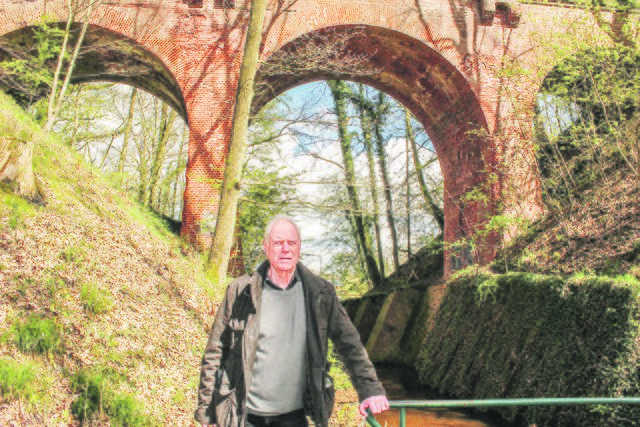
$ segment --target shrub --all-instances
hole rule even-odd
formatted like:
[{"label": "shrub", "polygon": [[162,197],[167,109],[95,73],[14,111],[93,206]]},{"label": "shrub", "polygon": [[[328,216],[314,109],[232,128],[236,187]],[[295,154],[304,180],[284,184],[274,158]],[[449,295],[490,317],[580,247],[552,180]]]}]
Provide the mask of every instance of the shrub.
[{"label": "shrub", "polygon": [[109,311],[112,307],[114,303],[113,299],[107,290],[105,290],[92,283],[90,284],[83,284],[81,288],[80,297],[84,307],[87,311],[93,314],[101,314]]},{"label": "shrub", "polygon": [[65,261],[70,264],[81,265],[84,259],[86,250],[84,246],[68,246],[61,250],[60,255],[63,259]]},{"label": "shrub", "polygon": [[110,400],[108,408],[108,414],[110,418],[112,427],[143,427],[151,424],[143,413],[141,404],[131,394],[118,394]]},{"label": "shrub", "polygon": [[78,395],[71,406],[72,413],[84,424],[93,419],[98,415],[106,415],[110,420],[110,425],[114,427],[142,427],[154,424],[144,413],[141,403],[128,393],[114,393],[111,388],[110,378],[102,372],[96,371],[79,371],[73,376],[71,384],[73,389]]},{"label": "shrub", "polygon": [[0,361],[0,395],[10,400],[21,398],[27,401],[33,401],[36,395],[35,383],[36,377],[36,371],[32,364],[28,363],[21,363],[11,359],[2,358]]},{"label": "shrub", "polygon": [[50,407],[51,395],[50,391],[53,380],[47,371],[40,366],[37,360],[20,361],[10,358],[0,358],[0,408],[2,402],[17,400],[26,404],[27,408],[46,412]]},{"label": "shrub", "polygon": [[91,419],[95,414],[103,411],[103,402],[106,389],[106,384],[105,377],[100,373],[93,373],[81,371],[75,374],[71,381],[72,388],[78,395],[71,406],[72,413],[83,423]]},{"label": "shrub", "polygon": [[52,353],[58,351],[62,341],[60,325],[51,319],[45,319],[35,316],[31,316],[23,323],[18,323],[14,325],[14,340],[16,345],[21,351],[29,353]]}]

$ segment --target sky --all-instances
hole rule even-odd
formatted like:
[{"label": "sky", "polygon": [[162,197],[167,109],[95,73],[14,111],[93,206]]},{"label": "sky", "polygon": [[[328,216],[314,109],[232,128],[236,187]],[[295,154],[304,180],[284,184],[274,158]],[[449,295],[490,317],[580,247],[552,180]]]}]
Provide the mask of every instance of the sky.
[{"label": "sky", "polygon": [[[285,93],[281,111],[288,117],[297,117],[301,110],[307,116],[313,116],[319,119],[321,123],[306,123],[295,125],[294,131],[285,133],[271,154],[287,173],[298,173],[302,182],[295,186],[300,198],[322,204],[322,200],[332,188],[331,183],[342,177],[342,171],[339,165],[342,161],[334,117],[331,111],[333,100],[327,85],[323,81],[300,86]],[[339,213],[330,211],[316,212],[305,210],[294,213],[294,217],[299,223],[303,240],[303,253],[302,262],[312,269],[318,272],[329,263],[332,256],[344,248],[339,245],[329,250],[327,246],[327,238],[331,239],[331,231],[335,226],[335,220]],[[404,112],[399,110],[399,114],[393,114],[385,136],[390,175],[392,186],[399,186],[406,180],[406,139],[397,135],[404,135]],[[416,209],[416,215],[412,214],[412,228],[416,231],[415,235],[434,234],[433,225]],[[356,151],[354,161],[356,171],[362,180],[368,179],[368,165],[365,153]],[[386,251],[390,254],[390,235],[385,222],[382,226]],[[423,204],[416,188],[412,188],[413,206],[422,208]],[[433,155],[428,149],[422,149],[421,154],[423,162]],[[395,194],[394,205],[405,204],[405,197]],[[430,174],[439,175],[439,165],[436,161],[431,167]],[[356,131],[358,127],[353,126],[351,130]],[[384,206],[382,199],[379,206]]]}]

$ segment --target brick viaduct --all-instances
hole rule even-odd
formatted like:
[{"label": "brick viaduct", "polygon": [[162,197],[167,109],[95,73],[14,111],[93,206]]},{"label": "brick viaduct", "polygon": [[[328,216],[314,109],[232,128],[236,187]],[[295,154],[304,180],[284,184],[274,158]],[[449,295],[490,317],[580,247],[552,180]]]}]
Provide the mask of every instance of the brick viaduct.
[{"label": "brick viaduct", "polygon": [[[259,69],[258,84],[263,89],[255,99],[255,111],[279,94],[302,83],[337,77],[365,83],[388,93],[412,111],[431,137],[439,157],[445,185],[445,240],[451,242],[472,232],[486,215],[501,209],[534,217],[540,211],[539,190],[531,164],[532,148],[526,141],[531,128],[531,114],[541,80],[559,60],[546,52],[549,45],[565,45],[565,53],[573,52],[572,36],[596,38],[597,27],[581,9],[541,4],[523,4],[503,0],[272,0],[265,23],[262,59],[267,62],[273,58],[292,66]],[[137,86],[164,99],[180,113],[190,126],[189,154],[183,216],[182,234],[197,244],[203,244],[208,237],[199,231],[202,224],[216,217],[218,199],[215,184],[221,179],[228,143],[249,0],[100,0],[92,15],[86,45],[91,47],[79,65],[75,81],[117,81]],[[18,43],[44,15],[66,20],[65,0],[0,0],[0,35],[5,43]],[[339,65],[327,67],[306,59],[295,61],[312,45],[319,49],[340,47],[335,63],[359,58],[362,73]],[[489,198],[484,202],[465,202],[461,196],[480,184]],[[493,259],[491,242],[480,251],[480,263]],[[458,266],[461,258],[450,255],[445,261],[447,273]]]}]

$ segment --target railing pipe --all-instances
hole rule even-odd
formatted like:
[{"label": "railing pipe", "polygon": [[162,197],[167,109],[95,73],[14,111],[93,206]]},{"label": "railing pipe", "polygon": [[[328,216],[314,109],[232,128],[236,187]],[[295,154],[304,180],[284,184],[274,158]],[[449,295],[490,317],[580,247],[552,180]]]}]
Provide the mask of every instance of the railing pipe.
[{"label": "railing pipe", "polygon": [[[406,408],[459,408],[482,407],[501,407],[524,406],[558,406],[581,405],[640,405],[640,397],[626,397],[610,398],[588,397],[581,397],[577,398],[526,398],[510,399],[458,400],[416,400],[390,401],[390,408],[400,408],[400,427],[406,427]],[[369,412],[367,420],[371,427],[382,427],[372,414]]]}]

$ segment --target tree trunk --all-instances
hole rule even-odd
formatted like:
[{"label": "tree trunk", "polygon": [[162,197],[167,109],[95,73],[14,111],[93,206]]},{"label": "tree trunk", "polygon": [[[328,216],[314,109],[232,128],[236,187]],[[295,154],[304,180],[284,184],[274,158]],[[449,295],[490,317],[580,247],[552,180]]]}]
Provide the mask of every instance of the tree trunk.
[{"label": "tree trunk", "polygon": [[[49,104],[47,120],[43,128],[46,131],[50,131],[58,116],[62,106],[67,89],[71,79],[84,38],[89,25],[89,22],[93,8],[97,0],[89,0],[88,8],[82,27],[72,54],[69,61],[62,86],[58,94],[55,89],[51,92]],[[68,22],[72,21],[75,17],[75,13],[70,12],[72,7],[71,2],[69,2],[70,14]],[[63,57],[65,52],[61,49],[60,57]],[[55,70],[59,75],[59,70]],[[57,83],[56,79],[53,84]],[[70,28],[68,23],[68,30]]]},{"label": "tree trunk", "polygon": [[174,110],[168,111],[168,105],[163,102],[161,108],[161,119],[160,128],[158,134],[158,143],[156,144],[155,151],[150,173],[148,199],[147,204],[151,207],[157,207],[157,188],[160,177],[160,173],[165,160],[166,154],[167,143],[170,136],[174,121],[177,115]]},{"label": "tree trunk", "polygon": [[103,155],[103,157],[100,163],[99,168],[100,169],[102,169],[105,163],[114,141],[117,135],[117,130],[112,133],[112,134],[110,138],[110,141]]},{"label": "tree trunk", "polygon": [[206,265],[207,275],[217,284],[223,283],[226,278],[231,248],[234,240],[234,236],[238,202],[240,194],[240,183],[246,150],[250,109],[254,94],[254,83],[258,62],[267,0],[252,0],[251,8],[243,57],[239,77],[237,95],[233,118],[231,136],[223,180],[220,191],[220,200],[212,243]]},{"label": "tree trunk", "polygon": [[372,123],[370,117],[367,113],[367,107],[364,103],[364,85],[359,84],[359,98],[350,98],[357,107],[361,124],[364,142],[366,150],[369,172],[370,188],[374,212],[372,221],[374,226],[374,231],[376,239],[378,256],[378,262],[382,283],[385,277],[384,262],[379,216],[379,200],[378,189],[375,170],[375,162],[372,139]]},{"label": "tree trunk", "polygon": [[386,212],[387,220],[390,231],[392,243],[392,252],[395,269],[399,269],[399,255],[398,241],[393,210],[391,187],[390,181],[388,175],[388,169],[386,161],[386,153],[382,131],[384,114],[387,107],[383,93],[379,92],[379,97],[372,118],[374,128],[376,152],[382,180],[384,188],[384,192],[386,204]]},{"label": "tree trunk", "polygon": [[407,138],[411,144],[414,164],[415,171],[419,182],[420,188],[426,204],[442,232],[444,231],[444,215],[443,210],[439,207],[429,190],[424,179],[423,172],[423,167],[420,161],[416,143],[412,130],[410,120],[411,115],[408,109],[405,109],[405,122]]},{"label": "tree trunk", "polygon": [[[175,218],[177,201],[176,197],[178,194],[178,185],[180,181],[180,177],[182,170],[186,165],[183,165],[183,153],[184,147],[187,143],[188,139],[188,133],[185,127],[179,148],[175,172],[174,170],[172,197],[171,217]],[[182,197],[179,198],[182,200]]]},{"label": "tree trunk", "polygon": [[130,99],[128,115],[126,121],[124,132],[123,143],[121,150],[117,171],[121,175],[124,171],[125,161],[132,128],[134,115],[135,105],[137,94],[137,88],[133,87],[132,90]]},{"label": "tree trunk", "polygon": [[148,198],[148,194],[149,164],[148,166],[149,158],[149,135],[143,135],[143,139],[138,146],[138,172],[139,176],[138,191],[138,201],[142,204],[146,204]]},{"label": "tree trunk", "polygon": [[77,140],[77,136],[79,128],[79,101],[81,96],[82,90],[85,87],[82,85],[78,85],[78,89],[76,93],[75,101],[74,106],[73,127],[69,145],[75,148]]},{"label": "tree trunk", "polygon": [[405,140],[406,143],[405,148],[406,157],[405,161],[406,167],[405,175],[406,179],[406,210],[407,214],[406,218],[407,224],[407,248],[408,260],[410,260],[412,255],[411,250],[411,198],[410,175],[410,162],[409,158],[410,144],[408,136]]},{"label": "tree trunk", "polygon": [[357,235],[364,257],[368,275],[374,287],[379,285],[381,281],[381,276],[372,250],[364,217],[356,189],[354,165],[350,139],[347,129],[346,94],[347,90],[346,85],[343,81],[329,81],[328,84],[331,90],[335,104],[335,112],[337,117],[338,129],[341,150],[343,158],[345,175],[345,183],[351,206],[350,210]]},{"label": "tree trunk", "polygon": [[71,0],[67,0],[67,6],[69,11],[69,15],[67,19],[63,41],[58,58],[51,85],[51,91],[49,95],[47,111],[47,121],[44,127],[47,131],[50,125],[49,119],[53,114],[55,107],[56,100],[58,89],[58,85],[61,75],[64,62],[66,56],[66,52],[69,40],[71,36],[71,27],[75,19],[75,10]]},{"label": "tree trunk", "polygon": [[[356,225],[354,221],[354,217],[350,209],[346,209],[344,212],[349,223],[351,230],[352,236],[356,244],[356,258],[358,262],[361,271],[367,271],[367,270],[364,258],[364,251],[362,247],[359,239]],[[370,287],[371,289],[371,282]]]},{"label": "tree trunk", "polygon": [[17,183],[18,187],[18,194],[35,202],[42,202],[44,199],[44,194],[39,181],[33,170],[33,164],[32,160],[33,156],[34,142],[31,138],[27,141],[23,141],[3,136],[0,135],[0,181],[13,181]]}]

